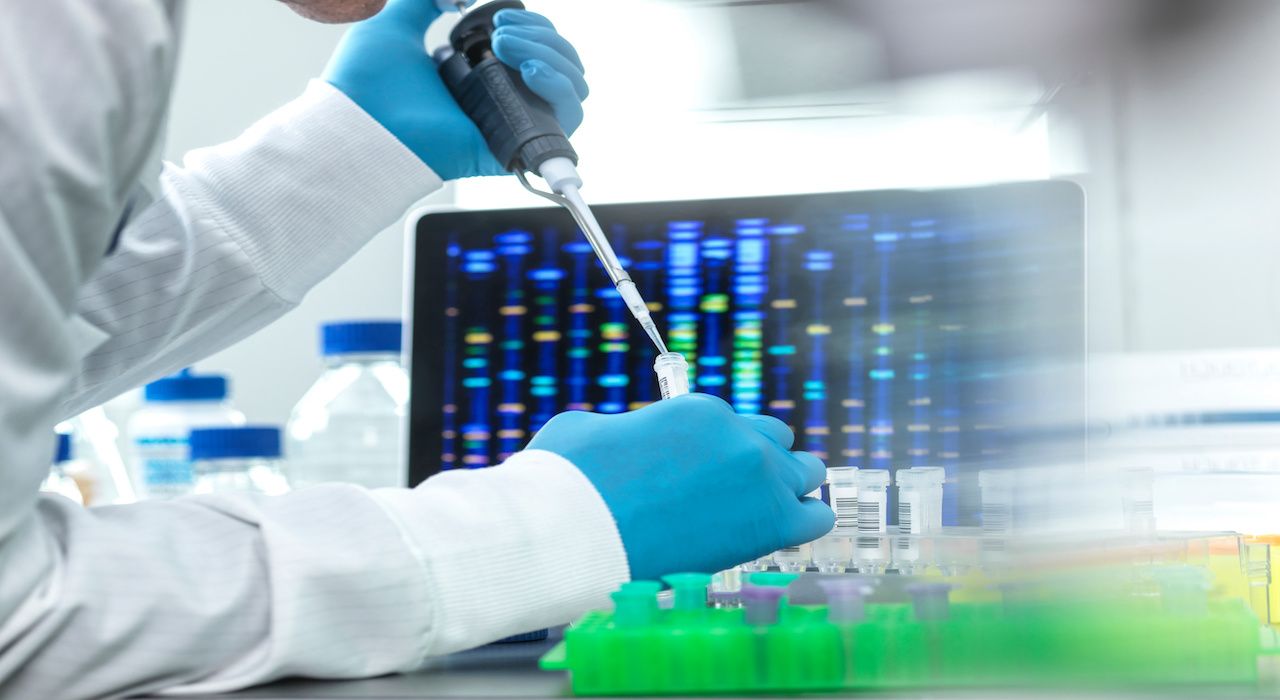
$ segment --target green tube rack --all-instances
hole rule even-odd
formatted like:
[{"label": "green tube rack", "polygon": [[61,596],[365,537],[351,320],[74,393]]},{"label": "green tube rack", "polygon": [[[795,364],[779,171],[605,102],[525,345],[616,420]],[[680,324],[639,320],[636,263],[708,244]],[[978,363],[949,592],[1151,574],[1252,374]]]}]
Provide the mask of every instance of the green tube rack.
[{"label": "green tube rack", "polygon": [[825,605],[792,605],[783,598],[776,624],[748,625],[742,608],[714,608],[678,601],[673,609],[657,609],[657,583],[631,583],[615,594],[619,612],[592,611],[566,630],[564,640],[540,660],[543,670],[569,670],[573,692],[580,695],[644,695],[758,693],[1025,685],[1102,688],[1144,686],[1257,684],[1259,655],[1275,652],[1263,647],[1260,621],[1242,599],[1213,599],[1193,610],[1170,610],[1159,597],[1082,601],[1041,601],[1015,605],[1004,603],[951,603],[946,619],[917,620],[910,603],[867,603],[862,621],[838,624],[828,621]]}]

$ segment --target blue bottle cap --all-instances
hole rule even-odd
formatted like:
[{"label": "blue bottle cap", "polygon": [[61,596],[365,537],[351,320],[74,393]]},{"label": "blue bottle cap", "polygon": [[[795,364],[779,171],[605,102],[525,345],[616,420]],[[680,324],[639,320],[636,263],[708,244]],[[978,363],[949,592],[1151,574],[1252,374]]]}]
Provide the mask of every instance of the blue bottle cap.
[{"label": "blue bottle cap", "polygon": [[276,426],[242,426],[240,427],[202,428],[193,429],[190,433],[189,440],[190,457],[192,461],[226,459],[263,458],[279,458],[281,454],[281,430]]},{"label": "blue bottle cap", "polygon": [[326,323],[321,326],[321,355],[326,356],[359,353],[400,353],[402,345],[402,323],[398,321],[378,321],[369,320]]},{"label": "blue bottle cap", "polygon": [[228,378],[222,375],[194,375],[188,368],[179,373],[146,385],[144,392],[144,399],[149,402],[204,401],[220,401],[226,399],[228,392]]},{"label": "blue bottle cap", "polygon": [[57,433],[57,442],[54,463],[61,463],[69,461],[73,458],[72,453],[72,446],[71,435],[66,433]]}]

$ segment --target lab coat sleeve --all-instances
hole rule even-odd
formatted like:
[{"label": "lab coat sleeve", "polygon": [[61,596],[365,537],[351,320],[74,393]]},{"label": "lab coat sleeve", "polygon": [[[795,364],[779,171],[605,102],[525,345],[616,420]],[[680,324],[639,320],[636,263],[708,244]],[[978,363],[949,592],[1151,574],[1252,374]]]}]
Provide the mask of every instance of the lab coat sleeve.
[{"label": "lab coat sleeve", "polygon": [[342,93],[326,83],[314,80],[302,96],[265,118],[230,143],[189,152],[182,166],[166,165],[160,180],[160,197],[132,217],[113,251],[79,295],[79,314],[101,341],[87,358],[62,412],[68,416],[233,344],[295,307],[312,286],[324,279],[380,231],[396,221],[413,202],[442,185],[436,175]]}]

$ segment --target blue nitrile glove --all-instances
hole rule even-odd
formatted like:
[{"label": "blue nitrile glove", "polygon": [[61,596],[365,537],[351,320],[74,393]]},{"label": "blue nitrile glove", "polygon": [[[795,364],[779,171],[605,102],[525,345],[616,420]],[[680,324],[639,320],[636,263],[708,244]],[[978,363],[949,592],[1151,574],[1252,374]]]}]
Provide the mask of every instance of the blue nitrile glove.
[{"label": "blue nitrile glove", "polygon": [[[456,103],[437,72],[437,67],[423,45],[427,28],[441,13],[434,0],[391,0],[377,16],[353,26],[344,36],[322,77],[344,93],[445,180],[484,175],[497,175],[505,172],[491,154],[479,130]],[[567,135],[582,123],[582,102],[588,92],[580,59],[572,46],[560,36],[546,18],[528,11],[504,10],[494,16],[493,53],[506,64],[520,71],[526,84],[536,94],[549,102]]]},{"label": "blue nitrile glove", "polygon": [[535,435],[528,447],[557,453],[575,464],[598,490],[618,525],[633,579],[654,579],[672,572],[716,572],[780,549],[816,539],[833,528],[834,514],[821,500],[803,497],[823,483],[826,469],[819,458],[804,452],[789,452],[794,437],[787,425],[771,417],[736,415],[727,403],[709,395],[693,394],[655,403],[630,413],[612,415],[572,412],[557,415]]}]

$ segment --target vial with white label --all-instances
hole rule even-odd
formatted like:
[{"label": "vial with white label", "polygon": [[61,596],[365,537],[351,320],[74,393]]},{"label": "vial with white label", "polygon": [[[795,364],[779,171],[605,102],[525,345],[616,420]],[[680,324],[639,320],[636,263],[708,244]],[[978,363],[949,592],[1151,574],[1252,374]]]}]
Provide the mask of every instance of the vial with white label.
[{"label": "vial with white label", "polygon": [[888,554],[884,536],[887,529],[887,491],[890,481],[890,471],[877,469],[862,469],[857,472],[855,478],[858,490],[857,521],[855,556],[855,567],[861,573],[882,573],[887,566]]},{"label": "vial with white label", "polygon": [[925,550],[932,551],[929,543],[922,542],[920,536],[933,534],[941,531],[941,514],[945,471],[938,467],[917,467],[898,470],[895,476],[898,492],[898,537],[892,541],[894,566],[900,573],[910,575],[923,572],[930,563],[931,556],[924,556]]},{"label": "vial with white label", "polygon": [[688,363],[681,353],[669,352],[657,355],[654,364],[654,370],[658,378],[661,397],[666,399],[689,394]]},{"label": "vial with white label", "polygon": [[848,535],[856,533],[858,522],[858,488],[857,479],[858,467],[828,467],[827,475],[830,503],[835,515],[835,526],[833,532]]},{"label": "vial with white label", "polygon": [[945,471],[939,467],[917,467],[898,471],[895,479],[898,489],[898,533],[903,534],[915,535],[935,533],[941,529],[941,516]]}]

